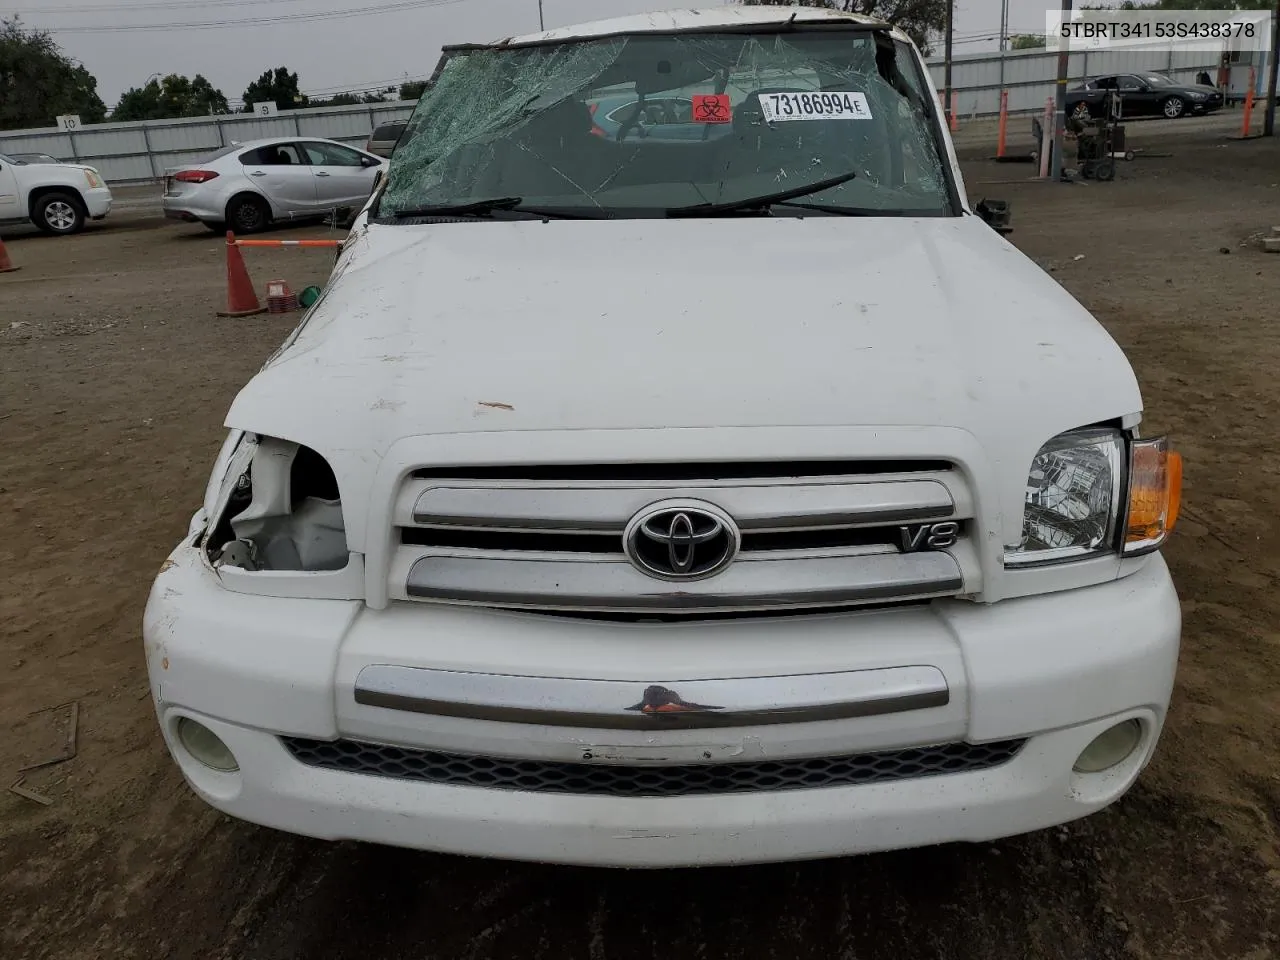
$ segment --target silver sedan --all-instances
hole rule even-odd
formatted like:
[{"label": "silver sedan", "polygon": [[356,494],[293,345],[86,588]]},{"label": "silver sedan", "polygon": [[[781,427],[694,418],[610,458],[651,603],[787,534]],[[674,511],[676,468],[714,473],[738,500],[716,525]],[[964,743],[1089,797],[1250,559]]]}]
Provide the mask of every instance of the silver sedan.
[{"label": "silver sedan", "polygon": [[387,160],[335,141],[317,138],[296,137],[267,139],[231,145],[193,166],[171,169],[166,176],[163,206],[165,217],[191,222],[202,222],[215,231],[230,229],[238,233],[256,233],[276,222],[327,217],[343,211],[354,212],[363,206],[372,192],[378,173],[386,168]]}]

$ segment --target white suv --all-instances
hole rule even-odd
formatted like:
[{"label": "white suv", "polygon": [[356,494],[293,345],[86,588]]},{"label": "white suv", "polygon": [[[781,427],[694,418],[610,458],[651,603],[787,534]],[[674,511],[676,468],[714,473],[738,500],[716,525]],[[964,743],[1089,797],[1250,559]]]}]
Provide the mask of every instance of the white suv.
[{"label": "white suv", "polygon": [[[904,34],[881,22],[816,8],[736,7],[612,20],[489,45],[453,48],[345,248],[322,297],[235,401],[203,504],[154,584],[143,627],[153,695],[165,741],[193,790],[226,814],[302,834],[507,858],[623,866],[693,865],[810,858],[1015,834],[1082,817],[1120,798],[1152,757],[1171,695],[1180,635],[1179,604],[1159,548],[1175,521],[1182,463],[1163,438],[1139,438],[1142,398],[1124,354],[1086,310],[971,210],[922,58]],[[587,103],[624,84],[637,96],[686,96],[705,135],[660,142],[594,133]]]},{"label": "white suv", "polygon": [[97,169],[86,165],[54,162],[32,162],[0,154],[0,222],[30,222],[46,233],[69,234],[81,231],[87,220],[102,220],[110,211],[113,197]]}]

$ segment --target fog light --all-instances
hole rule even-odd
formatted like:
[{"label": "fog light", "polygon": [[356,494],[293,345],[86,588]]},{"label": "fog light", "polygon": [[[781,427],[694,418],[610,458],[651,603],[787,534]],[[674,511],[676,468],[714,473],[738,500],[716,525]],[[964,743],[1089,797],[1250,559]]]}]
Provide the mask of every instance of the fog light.
[{"label": "fog light", "polygon": [[1111,727],[1098,736],[1082,751],[1074,765],[1074,771],[1082,773],[1094,773],[1104,771],[1120,763],[1130,756],[1142,739],[1142,725],[1137,719],[1130,719]]},{"label": "fog light", "polygon": [[180,717],[176,726],[176,733],[179,740],[185,748],[196,760],[213,769],[224,772],[233,772],[238,770],[238,764],[229,748],[212,730],[200,723],[187,717]]}]

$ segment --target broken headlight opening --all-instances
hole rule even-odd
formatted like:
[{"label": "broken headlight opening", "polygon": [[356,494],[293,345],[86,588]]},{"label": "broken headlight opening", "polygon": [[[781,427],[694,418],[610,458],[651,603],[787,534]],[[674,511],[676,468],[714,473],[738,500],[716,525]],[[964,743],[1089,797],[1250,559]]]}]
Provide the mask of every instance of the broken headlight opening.
[{"label": "broken headlight opening", "polygon": [[274,438],[246,434],[228,462],[214,517],[203,544],[213,568],[233,567],[246,571],[336,571],[347,567],[349,557],[341,501],[335,475],[325,459],[309,447]]}]

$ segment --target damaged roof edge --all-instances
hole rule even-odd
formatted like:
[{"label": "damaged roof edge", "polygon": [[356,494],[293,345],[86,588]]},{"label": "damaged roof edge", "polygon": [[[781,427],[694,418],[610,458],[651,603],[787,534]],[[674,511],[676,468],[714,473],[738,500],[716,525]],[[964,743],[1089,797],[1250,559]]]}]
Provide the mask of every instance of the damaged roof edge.
[{"label": "damaged roof edge", "polygon": [[881,19],[819,7],[752,6],[719,8],[704,10],[676,10],[650,14],[606,19],[515,37],[507,37],[488,43],[462,43],[447,45],[441,49],[445,53],[492,49],[506,49],[557,44],[575,41],[604,40],[635,35],[712,32],[768,33],[793,24],[797,26],[839,29],[883,29],[904,40],[908,37],[896,27]]}]

